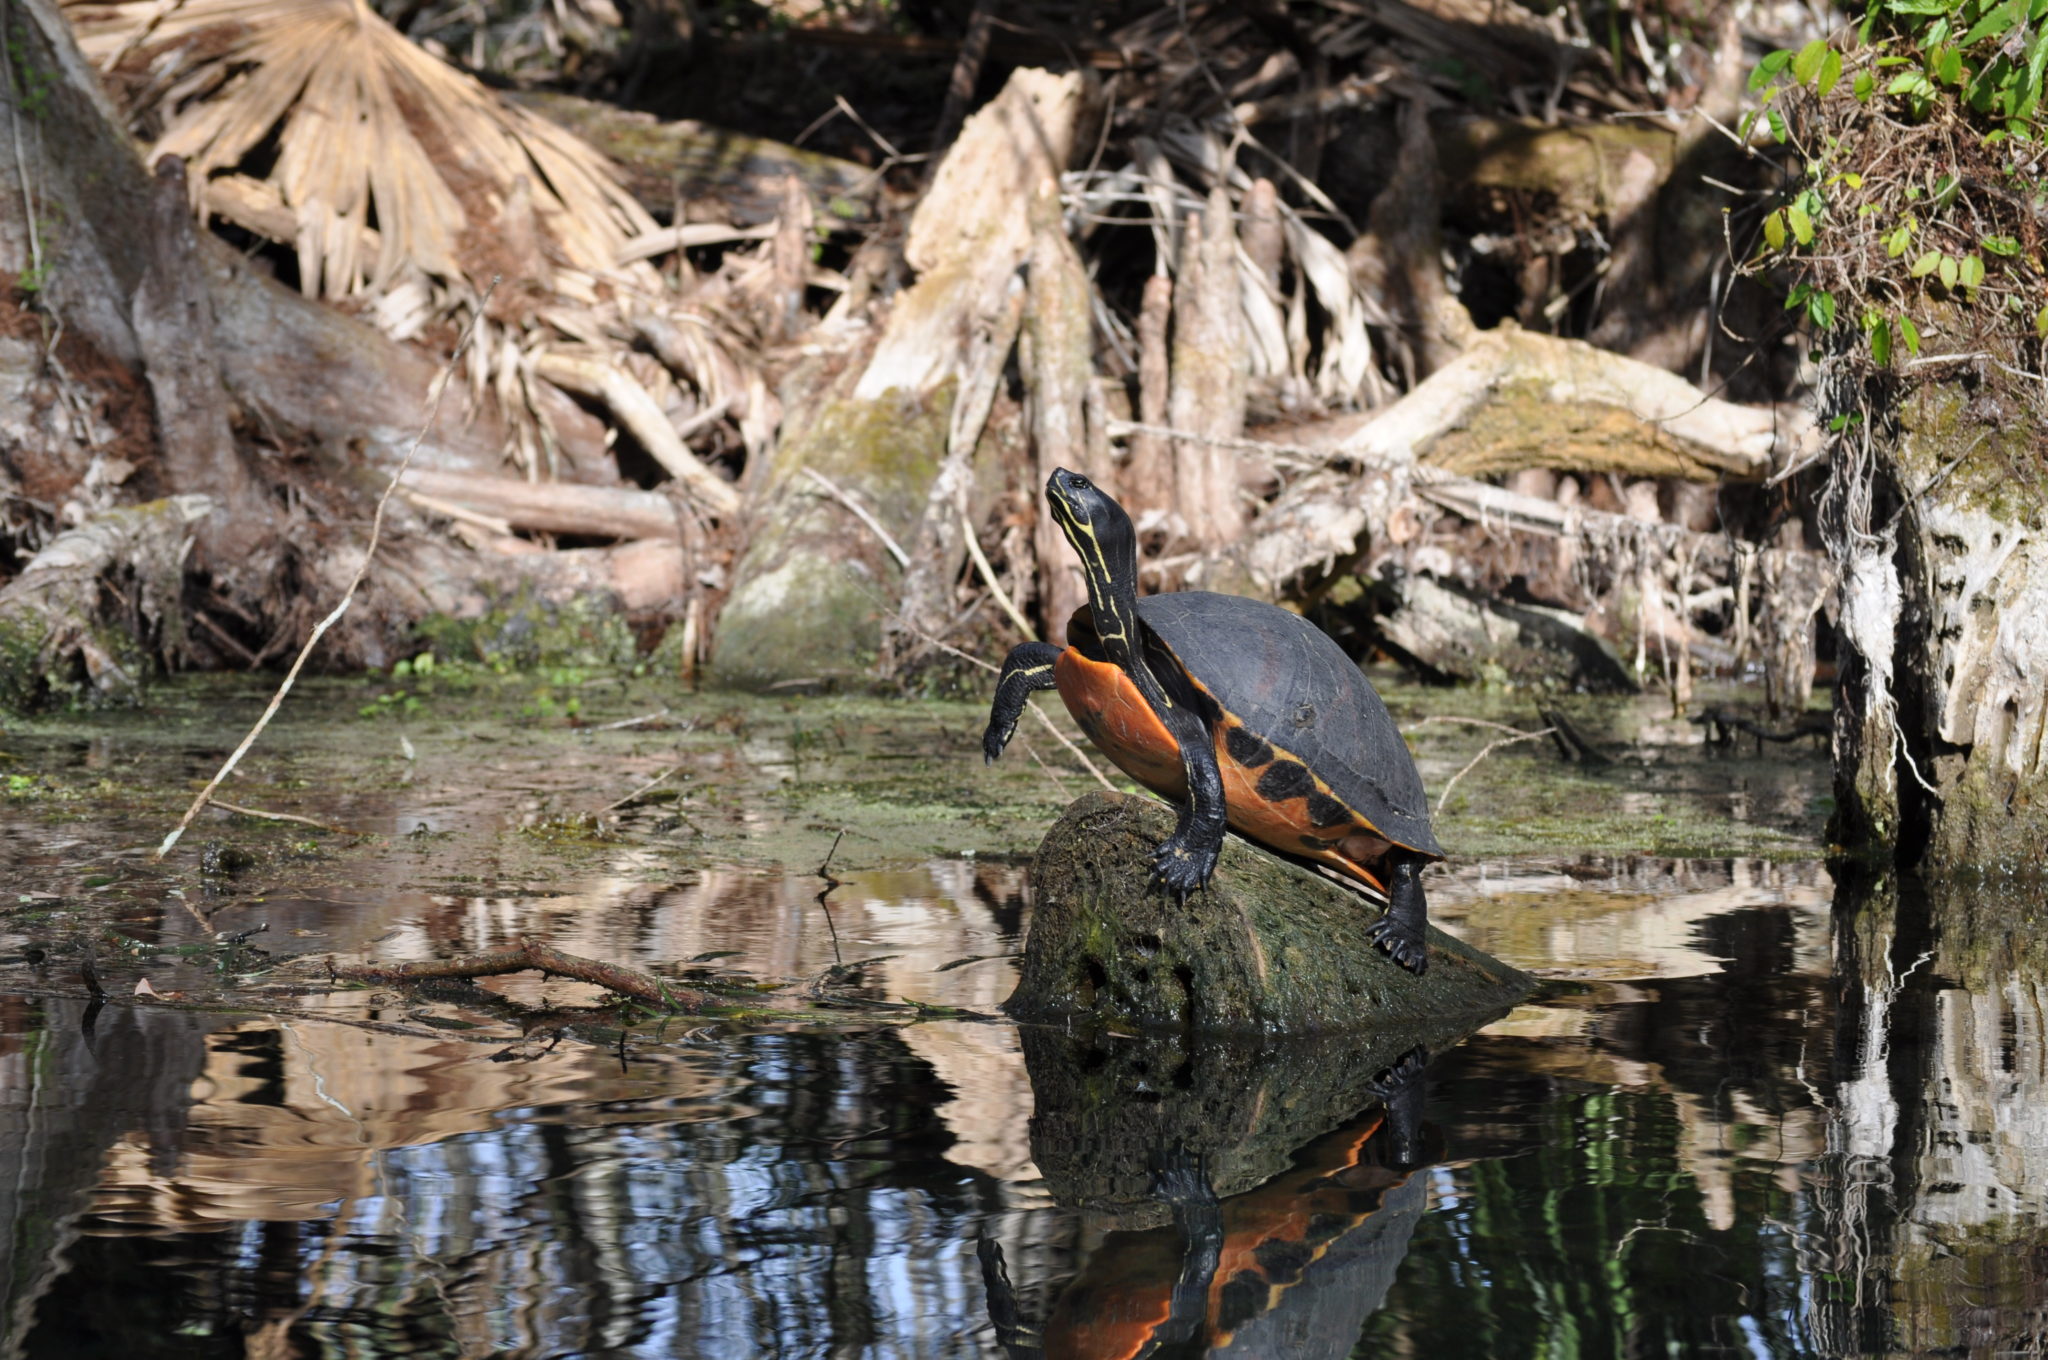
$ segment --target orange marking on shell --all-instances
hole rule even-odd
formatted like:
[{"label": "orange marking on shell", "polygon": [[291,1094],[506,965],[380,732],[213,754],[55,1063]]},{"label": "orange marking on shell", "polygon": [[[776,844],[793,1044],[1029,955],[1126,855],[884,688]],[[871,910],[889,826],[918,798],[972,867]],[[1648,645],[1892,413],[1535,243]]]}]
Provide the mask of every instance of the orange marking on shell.
[{"label": "orange marking on shell", "polygon": [[1093,744],[1136,781],[1169,798],[1186,798],[1186,782],[1178,744],[1125,673],[1113,664],[1093,661],[1070,647],[1056,661],[1055,674],[1061,699]]},{"label": "orange marking on shell", "polygon": [[[1275,803],[1257,793],[1257,782],[1264,769],[1247,769],[1230,759],[1220,732],[1216,744],[1224,784],[1229,826],[1248,837],[1299,858],[1321,863],[1379,892],[1385,892],[1385,881],[1369,866],[1375,865],[1389,844],[1356,820],[1348,827],[1315,828],[1309,820],[1306,799],[1291,799]],[[1335,842],[1326,849],[1313,849],[1303,843],[1304,834]]]},{"label": "orange marking on shell", "polygon": [[[1055,674],[1061,698],[1092,743],[1138,783],[1176,801],[1186,797],[1185,774],[1176,741],[1119,666],[1089,659],[1070,647],[1056,661]],[[1374,869],[1389,844],[1363,821],[1318,829],[1309,821],[1306,798],[1272,802],[1256,792],[1264,767],[1254,770],[1239,765],[1227,750],[1224,723],[1215,732],[1216,755],[1224,784],[1228,825],[1239,833],[1288,854],[1321,863],[1381,893],[1386,884]],[[1305,833],[1334,843],[1318,851],[1301,844]],[[1318,779],[1318,791],[1329,791]]]}]

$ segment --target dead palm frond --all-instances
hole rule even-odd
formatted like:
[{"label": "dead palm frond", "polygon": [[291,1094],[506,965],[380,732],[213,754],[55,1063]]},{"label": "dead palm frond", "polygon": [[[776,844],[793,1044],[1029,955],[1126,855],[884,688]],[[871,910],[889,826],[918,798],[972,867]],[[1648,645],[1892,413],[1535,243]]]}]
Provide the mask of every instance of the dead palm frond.
[{"label": "dead palm frond", "polygon": [[572,134],[513,105],[413,44],[360,0],[129,0],[65,6],[87,54],[102,70],[127,77],[133,119],[162,126],[151,150],[184,158],[200,206],[296,248],[304,292],[331,298],[419,285],[419,275],[469,296],[493,275],[528,281],[544,293],[588,294],[593,277],[617,276],[619,247],[655,225],[619,183],[602,155]]}]

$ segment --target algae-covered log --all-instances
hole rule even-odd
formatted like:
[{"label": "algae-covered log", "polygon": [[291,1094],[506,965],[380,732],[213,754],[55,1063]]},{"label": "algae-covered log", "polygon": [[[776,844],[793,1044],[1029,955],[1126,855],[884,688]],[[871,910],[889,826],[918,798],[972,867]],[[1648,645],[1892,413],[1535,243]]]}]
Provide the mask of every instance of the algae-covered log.
[{"label": "algae-covered log", "polygon": [[1421,978],[1409,973],[1372,945],[1365,934],[1382,909],[1359,894],[1231,836],[1211,885],[1182,904],[1151,884],[1150,851],[1174,828],[1171,810],[1148,799],[1094,792],[1071,805],[1040,846],[1034,869],[1036,901],[1020,982],[1008,1008],[1021,1020],[1057,1021],[1085,1015],[1116,1026],[1252,1036],[1402,1029],[1420,1031],[1505,1008],[1528,994],[1534,984],[1526,975],[1432,928],[1428,934],[1429,969]]}]

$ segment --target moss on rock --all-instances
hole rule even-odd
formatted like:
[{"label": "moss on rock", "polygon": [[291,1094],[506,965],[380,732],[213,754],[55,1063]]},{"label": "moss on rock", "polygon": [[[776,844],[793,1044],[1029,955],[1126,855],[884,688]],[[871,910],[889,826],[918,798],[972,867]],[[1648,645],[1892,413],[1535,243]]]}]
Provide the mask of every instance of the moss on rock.
[{"label": "moss on rock", "polygon": [[1411,1043],[1448,1020],[1497,1012],[1528,995],[1535,985],[1526,975],[1432,928],[1428,934],[1429,971],[1418,978],[1373,945],[1365,933],[1381,912],[1357,893],[1231,836],[1211,885],[1183,904],[1151,884],[1150,851],[1173,830],[1173,813],[1153,800],[1096,792],[1076,801],[1048,834],[1035,861],[1036,904],[1020,980],[1008,1008],[1021,1020],[1061,1021],[1083,1016],[1123,1029],[1262,1037],[1371,1030],[1401,1032]]}]

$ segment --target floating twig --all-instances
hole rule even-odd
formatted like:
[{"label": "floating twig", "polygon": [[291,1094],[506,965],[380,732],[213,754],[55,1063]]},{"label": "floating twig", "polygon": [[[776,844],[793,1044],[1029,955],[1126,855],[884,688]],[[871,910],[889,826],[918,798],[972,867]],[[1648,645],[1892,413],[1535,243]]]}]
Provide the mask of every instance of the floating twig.
[{"label": "floating twig", "polygon": [[215,798],[211,800],[212,806],[233,814],[265,820],[294,823],[309,826],[332,834],[361,836],[367,833],[339,826],[313,818],[297,814],[246,807]]},{"label": "floating twig", "polygon": [[1510,729],[1515,735],[1497,739],[1486,746],[1448,781],[1441,793],[1435,809],[1436,817],[1442,815],[1451,792],[1462,778],[1496,750],[1512,745],[1554,735],[1555,729],[1547,727],[1533,732],[1523,732],[1517,729]]},{"label": "floating twig", "polygon": [[393,964],[335,965],[331,975],[346,980],[398,983],[485,977],[537,970],[545,974],[586,982],[641,1002],[675,1011],[700,1010],[714,1003],[708,993],[676,987],[660,977],[622,965],[569,954],[532,939],[521,939],[513,948],[445,959]]}]

